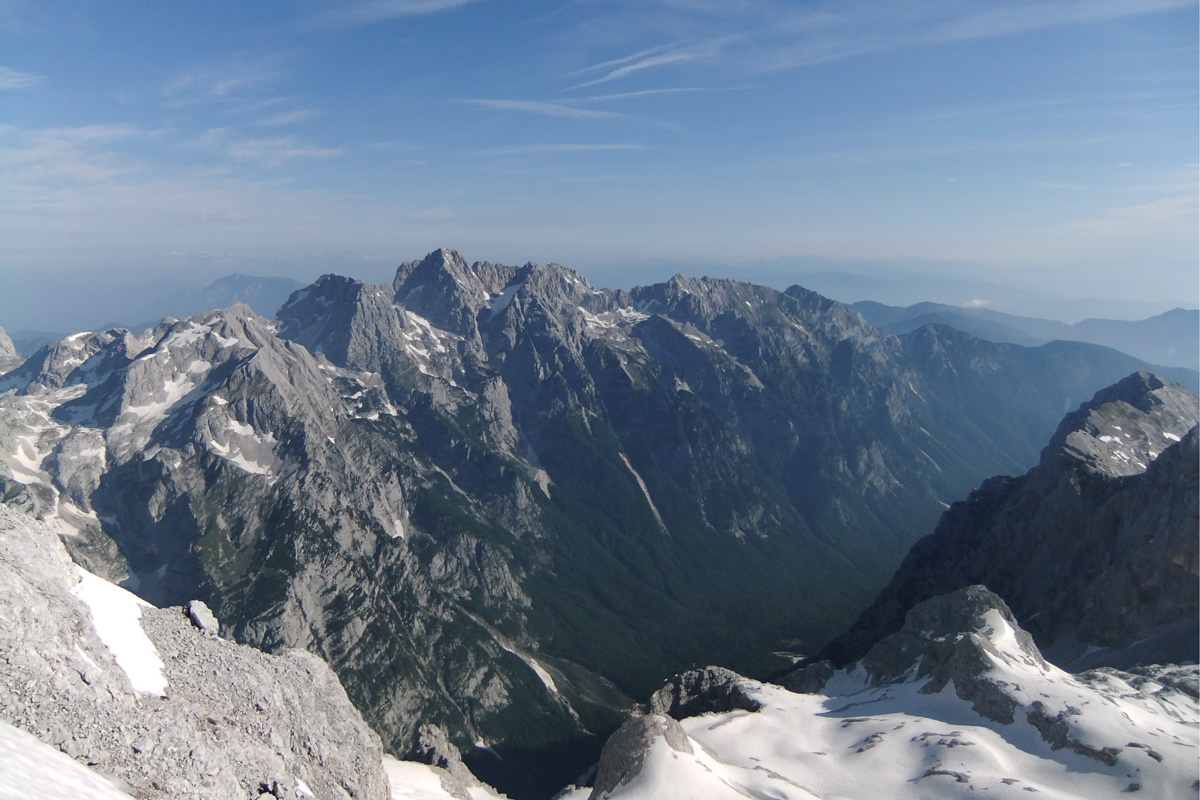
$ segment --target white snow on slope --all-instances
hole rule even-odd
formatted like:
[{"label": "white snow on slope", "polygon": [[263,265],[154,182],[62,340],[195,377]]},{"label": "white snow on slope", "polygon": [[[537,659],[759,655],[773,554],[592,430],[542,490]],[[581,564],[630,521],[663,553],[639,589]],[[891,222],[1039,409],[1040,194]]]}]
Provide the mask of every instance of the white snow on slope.
[{"label": "white snow on slope", "polygon": [[214,438],[207,443],[210,451],[247,473],[274,477],[274,471],[279,461],[275,453],[277,442],[272,433],[259,434],[253,427],[232,417],[224,419],[226,431],[222,432],[223,443]]},{"label": "white snow on slope", "polygon": [[64,753],[0,719],[0,800],[30,800],[35,798],[49,800],[130,800],[131,795],[120,789],[115,782],[95,772]]},{"label": "white snow on slope", "polygon": [[[460,795],[452,794],[442,782],[445,773],[425,764],[401,761],[391,756],[385,755],[383,759],[383,766],[391,787],[391,800],[461,800]],[[481,786],[466,787],[470,800],[501,800],[502,796]]]},{"label": "white snow on slope", "polygon": [[630,308],[621,307],[613,311],[606,311],[596,315],[590,313],[582,307],[578,307],[585,320],[586,327],[594,334],[602,334],[606,331],[616,329],[622,325],[631,325],[648,319],[648,315]]},{"label": "white snow on slope", "polygon": [[524,285],[524,280],[513,284],[507,287],[500,293],[492,296],[487,303],[489,310],[489,318],[494,317],[503,312],[511,303],[516,294]]},{"label": "white snow on slope", "polygon": [[497,639],[505,650],[519,657],[536,674],[548,691],[555,695],[560,695],[559,691],[549,671],[534,658],[513,648],[501,640]]},{"label": "white snow on slope", "polygon": [[644,481],[638,472],[634,468],[626,456],[622,451],[619,455],[623,463],[632,475],[642,492],[656,520],[662,529],[666,532],[667,528],[652,498]]},{"label": "white snow on slope", "polygon": [[113,655],[118,665],[123,669],[135,691],[164,697],[167,685],[163,663],[154,645],[145,634],[140,625],[141,607],[151,607],[135,595],[85,570],[79,569],[80,581],[70,592],[89,606],[96,633]]},{"label": "white snow on slope", "polygon": [[[747,680],[744,684],[764,705],[761,710],[708,714],[681,721],[696,755],[675,751],[660,739],[655,744],[640,775],[606,795],[614,800],[760,798],[779,800],[877,800],[925,800],[929,798],[1043,798],[1047,800],[1093,800],[1133,795],[1161,800],[1195,798],[1200,736],[1200,709],[1195,699],[1157,684],[1106,670],[1075,677],[1051,666],[1044,669],[1020,650],[1014,631],[998,613],[988,615],[989,637],[996,650],[988,677],[1019,703],[1012,723],[1004,724],[982,717],[957,695],[952,682],[937,694],[923,694],[924,679],[876,687],[868,685],[864,670],[839,673],[822,694],[801,694]],[[1112,765],[1074,751],[1070,744],[1054,749],[1027,718],[1037,706],[1083,748],[1113,748]],[[587,789],[570,794],[571,800],[587,798]]]}]

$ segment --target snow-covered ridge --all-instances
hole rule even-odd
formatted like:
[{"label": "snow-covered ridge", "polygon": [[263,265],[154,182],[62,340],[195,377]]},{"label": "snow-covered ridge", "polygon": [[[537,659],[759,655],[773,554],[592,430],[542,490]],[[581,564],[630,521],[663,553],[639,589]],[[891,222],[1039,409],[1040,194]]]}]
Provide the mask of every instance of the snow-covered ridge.
[{"label": "snow-covered ridge", "polygon": [[[975,797],[1089,799],[1124,796],[1135,791],[1154,798],[1193,798],[1200,745],[1200,713],[1195,696],[1178,689],[1178,671],[1139,675],[1104,670],[1072,676],[1044,662],[998,598],[994,608],[976,607],[962,631],[911,628],[906,641],[826,678],[820,691],[804,694],[713,670],[704,691],[721,710],[675,720],[659,715],[640,728],[662,731],[638,752],[608,752],[632,745],[616,736],[606,748],[595,790],[577,789],[571,798],[774,798],[778,800],[837,798],[914,800]],[[678,690],[665,708],[656,694],[655,711],[679,713]],[[1015,712],[1009,721],[1002,721],[1006,702]],[[909,647],[922,639],[927,646],[919,653]],[[1198,669],[1185,670],[1194,684]],[[893,660],[897,652],[914,660]]]}]

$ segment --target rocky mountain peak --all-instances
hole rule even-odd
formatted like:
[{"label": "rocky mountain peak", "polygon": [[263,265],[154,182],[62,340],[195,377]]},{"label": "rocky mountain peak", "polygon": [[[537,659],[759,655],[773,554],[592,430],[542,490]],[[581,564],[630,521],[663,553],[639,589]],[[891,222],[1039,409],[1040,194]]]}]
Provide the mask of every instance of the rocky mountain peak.
[{"label": "rocky mountain peak", "polygon": [[14,343],[2,326],[0,329],[0,375],[14,368],[22,363],[23,359],[19,356]]},{"label": "rocky mountain peak", "polygon": [[360,369],[380,371],[384,359],[380,352],[380,343],[402,340],[400,329],[405,325],[393,305],[394,289],[387,285],[369,285],[357,280],[336,275],[324,275],[310,286],[294,293],[276,314],[280,324],[279,336],[302,345],[311,352],[323,354],[340,367],[354,364]]},{"label": "rocky mountain peak", "polygon": [[1182,438],[1194,425],[1199,413],[1196,396],[1176,384],[1168,383],[1155,374],[1138,372],[1098,392],[1093,398],[1063,420],[1043,455],[1044,462],[1048,459],[1067,466],[1082,465],[1091,471],[1114,477],[1140,474],[1165,449]]},{"label": "rocky mountain peak", "polygon": [[1006,722],[1012,722],[1011,698],[998,695],[981,677],[999,663],[1020,664],[1044,670],[1049,668],[1030,635],[1019,626],[1015,617],[1003,599],[982,585],[972,585],[919,603],[910,609],[900,630],[875,644],[859,664],[869,673],[871,682],[878,685],[916,678],[929,680],[921,690],[927,693],[939,692],[952,680],[960,697],[977,702],[976,710],[990,718]]},{"label": "rocky mountain peak", "polygon": [[461,336],[473,337],[477,332],[476,318],[480,310],[485,307],[493,294],[500,292],[516,272],[515,268],[479,264],[472,268],[456,251],[443,248],[428,254],[423,260],[407,262],[399,267],[393,283],[396,304],[422,316],[436,327]]},{"label": "rocky mountain peak", "polygon": [[0,378],[0,393],[14,388],[24,393],[55,389],[72,384],[86,384],[103,371],[100,367],[114,356],[132,360],[145,346],[122,328],[108,331],[78,333],[43,347],[20,366]]}]

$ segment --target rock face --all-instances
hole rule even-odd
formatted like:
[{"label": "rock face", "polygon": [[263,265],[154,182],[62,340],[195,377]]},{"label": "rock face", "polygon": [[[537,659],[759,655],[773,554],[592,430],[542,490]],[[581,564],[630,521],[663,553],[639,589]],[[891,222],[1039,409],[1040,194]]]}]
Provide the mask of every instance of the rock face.
[{"label": "rock face", "polygon": [[744,678],[731,671],[723,668],[710,666],[675,676],[652,696],[650,708],[653,713],[679,719],[703,713],[729,711],[735,709],[758,711],[762,704],[743,690]]},{"label": "rock face", "polygon": [[849,631],[826,648],[824,656],[842,664],[861,657],[872,644],[899,627],[907,610],[922,599],[981,582],[1001,596],[1054,662],[1075,669],[1195,660],[1198,649],[1195,620],[1198,612],[1197,565],[1197,398],[1188,391],[1139,372],[1106,389],[1064,419],[1036,467],[1021,478],[993,478],[946,512],[934,533],[914,545],[889,584]]},{"label": "rock face", "polygon": [[24,360],[18,353],[12,340],[8,335],[4,328],[0,326],[0,374],[10,371],[21,364]]},{"label": "rock face", "polygon": [[691,743],[679,723],[667,716],[654,714],[629,718],[609,739],[602,752],[595,784],[590,795],[590,800],[597,800],[606,797],[623,785],[634,781],[641,773],[656,744],[661,741],[674,752],[689,755],[693,754]]},{"label": "rock face", "polygon": [[[95,594],[82,593],[80,569],[72,563],[54,531],[0,504],[0,611],[6,623],[0,630],[0,712],[6,720],[99,772],[121,781],[135,797],[167,799],[271,796],[275,798],[387,798],[379,738],[367,727],[326,665],[308,653],[292,651],[272,656],[210,636],[193,627],[181,608],[157,609],[143,604],[130,615],[123,610],[122,590],[85,574]],[[138,676],[155,659],[162,689],[146,689]],[[139,634],[149,645],[140,659],[134,658]]]},{"label": "rock face", "polygon": [[875,686],[906,680],[926,680],[920,691],[928,694],[939,693],[950,684],[959,698],[970,703],[974,711],[982,717],[1005,724],[1012,723],[1019,704],[1009,692],[1006,682],[995,680],[990,674],[997,662],[1011,662],[1044,672],[1048,666],[1029,634],[1020,628],[1005,602],[982,586],[971,586],[920,603],[908,613],[903,629],[877,643],[859,663]]},{"label": "rock face", "polygon": [[46,348],[0,379],[0,499],[57,526],[76,561],[161,606],[204,600],[227,636],[272,651],[299,647],[324,657],[391,752],[410,753],[423,725],[439,725],[471,762],[488,745],[514,759],[616,726],[629,693],[645,693],[686,664],[714,663],[763,672],[779,663],[768,655],[786,637],[808,652],[843,628],[943,507],[989,474],[1026,468],[1064,411],[1140,364],[1103,348],[1060,343],[1035,349],[990,344],[938,327],[895,338],[881,333],[846,307],[796,286],[785,292],[724,280],[686,278],[625,292],[599,291],[564,266],[468,264],[456,252],[441,250],[399,267],[393,284],[374,286],[331,275],[292,295],[272,322],[241,306],[166,323],[139,339],[121,330],[76,335]]}]

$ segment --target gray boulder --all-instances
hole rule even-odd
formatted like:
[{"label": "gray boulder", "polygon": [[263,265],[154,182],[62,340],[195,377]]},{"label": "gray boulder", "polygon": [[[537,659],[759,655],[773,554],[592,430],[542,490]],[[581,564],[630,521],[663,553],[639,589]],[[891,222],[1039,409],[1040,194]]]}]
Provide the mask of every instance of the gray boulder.
[{"label": "gray boulder", "polygon": [[219,636],[220,627],[219,622],[207,605],[201,600],[191,600],[186,608],[187,616],[194,626],[207,636]]},{"label": "gray boulder", "polygon": [[755,712],[763,706],[748,688],[746,679],[733,671],[719,667],[710,666],[677,675],[652,695],[650,706],[652,713],[671,717],[678,720],[705,713],[722,712],[739,709]]}]

